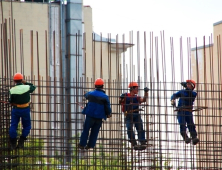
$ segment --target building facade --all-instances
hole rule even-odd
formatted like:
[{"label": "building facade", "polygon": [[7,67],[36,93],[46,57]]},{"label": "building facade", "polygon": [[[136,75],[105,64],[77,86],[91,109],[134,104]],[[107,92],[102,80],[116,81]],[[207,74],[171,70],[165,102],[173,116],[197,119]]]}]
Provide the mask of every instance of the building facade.
[{"label": "building facade", "polygon": [[205,37],[203,42],[203,46],[192,48],[191,52],[192,74],[192,78],[197,82],[198,100],[196,101],[196,105],[199,109],[204,106],[209,108],[195,113],[195,121],[197,125],[197,130],[199,134],[200,141],[201,141],[199,145],[196,149],[196,155],[198,167],[222,167],[221,163],[214,161],[217,159],[221,159],[221,154],[217,151],[221,146],[221,122],[220,118],[221,96],[221,84],[222,80],[221,63],[221,43],[222,25],[222,21],[213,24],[213,34],[209,37]]}]

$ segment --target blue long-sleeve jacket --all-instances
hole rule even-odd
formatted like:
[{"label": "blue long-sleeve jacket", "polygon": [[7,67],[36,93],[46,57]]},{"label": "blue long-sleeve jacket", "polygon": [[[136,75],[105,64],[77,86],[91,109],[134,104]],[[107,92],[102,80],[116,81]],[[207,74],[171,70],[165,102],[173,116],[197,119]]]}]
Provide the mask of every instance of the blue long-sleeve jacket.
[{"label": "blue long-sleeve jacket", "polygon": [[196,92],[189,89],[184,89],[186,90],[181,90],[176,93],[175,93],[171,96],[171,100],[176,100],[174,99],[180,98],[178,102],[178,107],[185,106],[193,106],[193,104],[197,95],[197,93]]},{"label": "blue long-sleeve jacket", "polygon": [[94,91],[87,92],[84,96],[88,101],[87,106],[83,109],[82,113],[87,115],[91,117],[105,119],[106,121],[107,115],[111,115],[111,110],[109,98],[108,97],[103,90],[99,89],[95,89]]}]

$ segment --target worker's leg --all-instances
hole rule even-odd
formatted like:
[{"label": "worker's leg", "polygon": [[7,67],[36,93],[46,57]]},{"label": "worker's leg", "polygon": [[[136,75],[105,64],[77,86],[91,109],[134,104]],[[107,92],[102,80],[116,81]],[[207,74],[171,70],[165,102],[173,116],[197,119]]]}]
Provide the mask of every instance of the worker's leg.
[{"label": "worker's leg", "polygon": [[177,115],[177,117],[180,128],[180,133],[186,133],[186,126],[185,117],[185,113],[181,111],[182,112],[178,112]]},{"label": "worker's leg", "polygon": [[197,134],[195,125],[193,121],[193,116],[192,112],[186,112],[186,120],[189,131],[191,135],[193,144],[196,145],[199,141],[198,137],[197,139]]},{"label": "worker's leg", "polygon": [[186,118],[187,126],[192,137],[196,137],[197,135],[196,129],[195,125],[193,121],[193,117],[192,112],[186,112]]},{"label": "worker's leg", "polygon": [[95,121],[91,129],[91,133],[90,134],[88,144],[87,143],[88,148],[94,148],[97,140],[100,128],[102,124],[102,119],[97,119],[95,118],[94,117]]},{"label": "worker's leg", "polygon": [[82,133],[80,138],[80,142],[79,144],[84,147],[85,146],[86,146],[89,133],[90,128],[91,128],[94,123],[94,119],[92,117],[86,116],[84,124]]},{"label": "worker's leg", "polygon": [[26,138],[29,134],[31,129],[31,124],[30,111],[30,107],[27,108],[23,109],[21,109],[19,110],[22,120],[22,124],[23,128],[22,130],[22,134],[19,139],[18,143],[18,147],[20,148],[24,148],[24,141],[28,139]]},{"label": "worker's leg", "polygon": [[126,124],[128,139],[131,140],[129,141],[135,145],[136,144],[135,141],[136,143],[135,139],[135,135],[133,129],[133,119],[132,114],[128,115],[127,115],[125,119],[125,124]]},{"label": "worker's leg", "polygon": [[146,142],[145,135],[145,130],[143,128],[143,122],[141,118],[141,115],[140,114],[136,114],[135,116],[134,114],[134,120],[136,129],[138,134],[138,138],[141,143],[144,144],[146,144],[143,142]]},{"label": "worker's leg", "polygon": [[16,148],[17,142],[17,129],[20,118],[20,116],[17,112],[18,109],[13,108],[11,114],[11,123],[9,131],[10,140],[11,150],[14,150]]},{"label": "worker's leg", "polygon": [[22,133],[22,137],[26,138],[29,134],[31,129],[31,124],[30,111],[30,107],[24,109],[20,109],[20,116],[21,114],[23,128]]},{"label": "worker's leg", "polygon": [[182,111],[177,113],[177,117],[180,127],[180,132],[182,137],[186,144],[190,143],[191,141],[191,139],[187,136],[186,129],[186,120],[185,113],[186,112]]},{"label": "worker's leg", "polygon": [[16,112],[20,109],[13,108],[11,114],[11,123],[9,133],[10,138],[15,139],[17,136],[17,129],[20,118],[20,116],[18,112]]}]

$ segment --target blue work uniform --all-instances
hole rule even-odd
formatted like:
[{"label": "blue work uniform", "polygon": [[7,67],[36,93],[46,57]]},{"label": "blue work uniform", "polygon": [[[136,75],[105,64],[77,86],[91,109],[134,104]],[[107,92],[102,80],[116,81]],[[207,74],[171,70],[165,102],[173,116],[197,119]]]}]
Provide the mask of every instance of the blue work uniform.
[{"label": "blue work uniform", "polygon": [[[13,106],[13,108],[11,112],[11,122],[10,126],[9,135],[11,139],[15,139],[17,136],[17,130],[18,124],[21,118],[23,128],[22,133],[22,137],[26,138],[30,132],[31,127],[30,108],[29,104],[30,100],[30,93],[32,93],[36,88],[33,84],[29,83],[26,82],[25,84],[21,83],[17,83],[15,86],[10,89],[10,96],[9,101]],[[24,104],[24,108],[23,106]]]},{"label": "blue work uniform", "polygon": [[130,141],[135,140],[135,134],[133,130],[133,126],[134,124],[137,131],[138,135],[138,139],[141,143],[142,142],[146,141],[145,136],[145,131],[143,128],[143,122],[139,113],[140,96],[131,96],[130,93],[126,93],[125,96],[125,102],[123,105],[123,111],[126,112],[127,110],[127,113],[125,117],[125,123],[126,125],[128,138]]},{"label": "blue work uniform", "polygon": [[[180,130],[181,134],[184,134],[186,131],[186,124],[192,137],[193,138],[195,138],[197,135],[196,129],[195,125],[193,121],[193,116],[192,111],[187,111],[190,110],[192,110],[193,106],[193,104],[197,95],[198,94],[194,91],[187,88],[188,89],[177,91],[179,92],[175,93],[171,96],[171,100],[175,100],[175,99],[179,98],[178,105],[178,109],[179,111],[177,113],[177,118],[180,126]],[[183,108],[186,109],[188,110],[184,110],[183,110]]]},{"label": "blue work uniform", "polygon": [[[87,92],[84,96],[88,101],[87,106],[83,109],[82,113],[86,115],[86,118],[84,124],[83,130],[80,138],[80,142],[79,144],[84,147],[87,145],[90,148],[94,148],[95,145],[97,140],[100,128],[102,124],[102,119],[106,120],[107,116],[110,115],[111,115],[111,111],[110,102],[108,97],[102,89],[96,89],[93,91]],[[88,136],[89,136],[89,139],[88,144],[87,144]],[[91,129],[90,137],[89,135],[89,131]]]}]

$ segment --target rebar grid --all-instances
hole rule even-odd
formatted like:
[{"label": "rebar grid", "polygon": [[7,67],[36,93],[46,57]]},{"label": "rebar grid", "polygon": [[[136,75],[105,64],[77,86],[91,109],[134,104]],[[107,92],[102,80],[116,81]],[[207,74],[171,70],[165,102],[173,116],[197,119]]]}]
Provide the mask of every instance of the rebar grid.
[{"label": "rebar grid", "polygon": [[[32,101],[31,107],[32,129],[28,139],[23,150],[19,149],[11,152],[8,140],[8,132],[10,117],[10,111],[11,107],[2,103],[1,112],[1,127],[2,131],[1,140],[1,166],[7,168],[24,169],[54,169],[61,167],[65,169],[86,169],[90,167],[93,169],[173,169],[177,168],[182,169],[216,169],[221,166],[221,154],[220,156],[221,146],[220,137],[221,131],[220,124],[221,116],[216,114],[220,109],[220,107],[212,106],[206,110],[202,109],[203,105],[195,105],[194,112],[197,129],[200,139],[200,143],[195,146],[191,144],[186,145],[182,139],[179,132],[179,126],[176,119],[176,114],[173,107],[169,105],[145,104],[140,106],[143,110],[141,114],[148,139],[147,149],[142,151],[135,151],[127,139],[126,130],[124,123],[124,114],[121,113],[121,107],[117,102],[118,95],[110,95],[113,110],[112,117],[103,123],[95,149],[85,150],[81,150],[77,148],[79,137],[85,119],[78,119],[78,117],[83,117],[81,113],[81,106],[85,106],[86,101],[82,100],[83,93],[78,94],[64,97],[78,98],[82,98],[78,103],[74,101],[70,103],[71,107],[75,107],[76,111],[71,113],[67,112],[60,112],[57,108],[62,104],[53,99],[45,102]],[[212,91],[199,90],[198,93],[198,102],[202,102],[214,100],[214,103],[218,103],[220,98],[205,98],[206,92],[211,96]],[[148,101],[160,99],[160,103],[168,103],[169,99],[162,95],[157,98],[151,94],[160,91],[161,95],[165,90],[160,89],[152,89]],[[45,92],[40,94],[34,93],[31,97],[50,98],[58,98],[61,96]],[[116,83],[112,83],[110,88],[104,90],[113,92],[121,89],[115,88]],[[47,110],[38,111],[39,105],[43,108],[47,108],[47,105],[54,106]],[[62,120],[60,115],[70,115],[70,120]],[[88,86],[88,88],[77,88],[81,91],[88,90],[93,90],[93,87]],[[56,88],[49,86],[39,86],[36,88],[41,88],[44,92],[46,88]],[[71,151],[70,162],[65,162],[70,154],[66,154],[67,150]],[[73,130],[75,135],[69,137],[65,134]],[[159,85],[162,86],[159,82],[152,82],[153,86]],[[66,127],[67,122],[72,124],[70,129]],[[92,82],[83,82],[84,85],[92,84]],[[4,93],[1,93],[1,99],[4,98]],[[171,93],[175,90],[167,90],[166,91]],[[71,86],[72,89],[76,89],[76,86]],[[79,129],[75,125],[80,124]],[[3,82],[7,79],[0,79]],[[17,131],[21,134],[21,129]],[[170,85],[173,83],[165,83]],[[208,83],[207,86],[212,86]],[[68,146],[71,142],[71,147]],[[215,114],[208,114],[212,112]],[[105,86],[108,86],[106,82]]]}]

